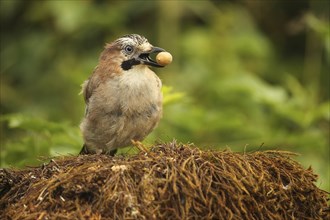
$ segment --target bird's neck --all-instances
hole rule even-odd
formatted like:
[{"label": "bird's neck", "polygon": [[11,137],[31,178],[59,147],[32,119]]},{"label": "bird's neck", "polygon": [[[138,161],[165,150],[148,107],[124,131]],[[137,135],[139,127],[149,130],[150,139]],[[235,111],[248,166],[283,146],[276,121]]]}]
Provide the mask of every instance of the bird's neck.
[{"label": "bird's neck", "polygon": [[151,83],[152,85],[152,82],[150,81],[154,80],[155,74],[154,72],[150,70],[147,66],[143,65],[139,65],[129,70],[125,71],[124,72],[120,78],[121,84],[125,85],[126,88],[130,90],[141,89],[139,88],[144,87]]}]

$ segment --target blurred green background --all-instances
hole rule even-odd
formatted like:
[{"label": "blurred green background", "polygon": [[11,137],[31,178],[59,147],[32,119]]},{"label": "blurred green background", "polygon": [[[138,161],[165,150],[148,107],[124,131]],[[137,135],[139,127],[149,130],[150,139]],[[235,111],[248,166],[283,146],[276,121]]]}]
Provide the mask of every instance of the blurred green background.
[{"label": "blurred green background", "polygon": [[34,1],[0,0],[1,22],[1,110],[1,167],[33,165],[41,163],[43,157],[78,153],[82,145],[82,138],[78,127],[84,112],[83,98],[78,95],[82,83],[92,72],[98,61],[98,57],[105,44],[125,34],[136,33],[146,36],[152,44],[164,48],[173,54],[174,62],[166,68],[155,69],[166,87],[164,91],[165,99],[164,116],[159,126],[145,141],[148,145],[158,141],[170,141],[174,139],[184,143],[193,143],[200,147],[210,149],[223,149],[227,147],[239,152],[271,149],[292,151],[302,154],[297,158],[307,169],[310,165],[319,176],[318,186],[329,191],[329,57],[330,52],[329,33],[329,1],[324,0],[278,1],[249,1],[245,0],[229,1],[160,1],[62,0]]}]

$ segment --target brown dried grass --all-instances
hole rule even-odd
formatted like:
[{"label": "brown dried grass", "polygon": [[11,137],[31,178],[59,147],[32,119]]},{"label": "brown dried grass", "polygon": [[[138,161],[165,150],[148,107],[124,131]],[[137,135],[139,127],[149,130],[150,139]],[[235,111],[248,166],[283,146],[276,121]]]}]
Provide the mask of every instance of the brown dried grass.
[{"label": "brown dried grass", "polygon": [[6,169],[0,170],[0,219],[252,219],[329,219],[329,194],[313,185],[318,177],[309,169],[305,169],[298,163],[292,159],[293,154],[289,152],[277,151],[272,151],[248,153],[235,153],[228,150],[222,151],[203,151],[191,146],[173,143],[156,145],[148,151],[141,145],[137,145],[140,149],[140,154],[129,156],[123,156],[87,155],[55,158],[46,165],[34,168],[27,168],[22,170]]}]

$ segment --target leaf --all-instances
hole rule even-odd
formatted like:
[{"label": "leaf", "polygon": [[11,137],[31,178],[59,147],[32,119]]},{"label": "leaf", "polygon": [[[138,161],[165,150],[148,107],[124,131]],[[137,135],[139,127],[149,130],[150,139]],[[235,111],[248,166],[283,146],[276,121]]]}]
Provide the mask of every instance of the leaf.
[{"label": "leaf", "polygon": [[168,86],[164,86],[162,87],[163,99],[163,104],[164,106],[182,100],[185,95],[184,93],[180,92],[173,92],[173,88]]}]

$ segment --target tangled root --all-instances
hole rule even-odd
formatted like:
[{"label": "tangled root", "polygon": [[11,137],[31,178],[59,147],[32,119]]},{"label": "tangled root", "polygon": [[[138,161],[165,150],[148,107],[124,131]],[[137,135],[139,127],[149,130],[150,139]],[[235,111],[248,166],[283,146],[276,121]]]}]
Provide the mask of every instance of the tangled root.
[{"label": "tangled root", "polygon": [[143,147],[138,155],[126,156],[85,155],[57,158],[51,160],[48,164],[35,168],[27,168],[22,170],[6,169],[0,170],[0,219],[252,219],[329,219],[330,215],[328,202],[329,194],[313,185],[317,178],[310,168],[306,170],[298,163],[292,160],[293,153],[280,151],[271,151],[248,153],[235,153],[228,150],[222,151],[205,151],[189,146],[173,142],[154,146],[148,152]]}]

